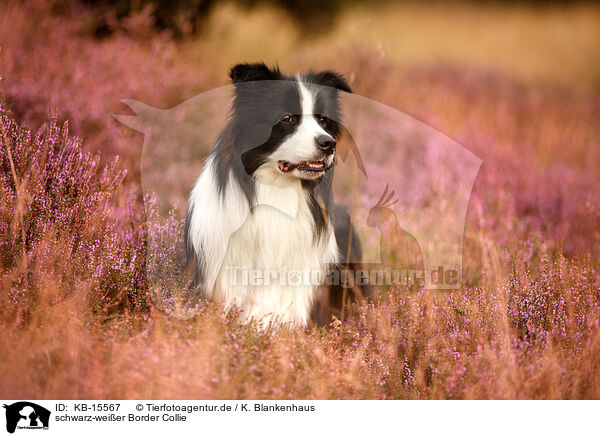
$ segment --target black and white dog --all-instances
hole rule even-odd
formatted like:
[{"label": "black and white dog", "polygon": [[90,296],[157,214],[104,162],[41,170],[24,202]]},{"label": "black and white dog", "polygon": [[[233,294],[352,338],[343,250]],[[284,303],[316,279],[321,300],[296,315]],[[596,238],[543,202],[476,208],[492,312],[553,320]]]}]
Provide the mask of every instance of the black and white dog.
[{"label": "black and white dog", "polygon": [[188,262],[194,276],[194,285],[208,297],[240,308],[243,323],[253,319],[265,325],[272,323],[306,326],[317,291],[331,270],[348,261],[360,262],[360,246],[346,210],[333,204],[332,182],[337,140],[341,132],[339,98],[339,91],[351,92],[349,85],[341,75],[332,71],[314,72],[290,77],[261,63],[237,65],[231,69],[230,76],[236,88],[230,120],[220,135],[190,196],[187,214],[185,239]]}]

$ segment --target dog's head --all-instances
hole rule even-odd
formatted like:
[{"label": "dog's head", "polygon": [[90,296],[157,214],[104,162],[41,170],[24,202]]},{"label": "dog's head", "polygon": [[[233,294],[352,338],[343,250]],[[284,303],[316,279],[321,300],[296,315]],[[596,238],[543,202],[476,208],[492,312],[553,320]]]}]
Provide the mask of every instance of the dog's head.
[{"label": "dog's head", "polygon": [[336,145],[341,129],[340,122],[339,91],[351,92],[349,85],[340,74],[332,71],[312,72],[291,77],[281,73],[278,68],[269,68],[263,63],[237,65],[231,69],[230,76],[236,88],[232,115],[235,134],[241,148],[239,152],[246,171],[252,176],[260,172],[268,177],[283,177],[316,180],[323,176],[326,170],[332,166],[335,158]]}]

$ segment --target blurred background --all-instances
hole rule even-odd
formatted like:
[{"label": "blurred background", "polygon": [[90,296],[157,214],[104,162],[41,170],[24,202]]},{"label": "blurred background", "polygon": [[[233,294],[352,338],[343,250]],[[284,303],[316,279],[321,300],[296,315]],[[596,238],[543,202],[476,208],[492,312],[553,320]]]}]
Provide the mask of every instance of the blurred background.
[{"label": "blurred background", "polygon": [[[485,1],[420,2],[416,1],[165,1],[5,0],[0,3],[0,97],[3,125],[10,125],[0,144],[14,144],[15,175],[0,147],[0,239],[0,320],[3,326],[0,393],[7,397],[48,398],[201,397],[210,398],[600,398],[600,58],[600,7],[597,2]],[[117,122],[111,114],[134,115],[122,99],[134,99],[160,109],[169,109],[201,93],[228,84],[228,69],[238,62],[277,63],[284,72],[333,69],[343,73],[356,93],[407,114],[455,140],[483,160],[468,206],[463,251],[463,288],[455,293],[428,294],[397,289],[368,306],[359,306],[341,329],[338,323],[326,332],[281,334],[276,340],[226,321],[216,307],[189,324],[171,324],[147,304],[145,233],[140,170],[143,136]],[[67,134],[47,120],[68,121],[69,135],[83,139],[83,150],[98,154],[101,164],[119,157],[116,168],[128,170],[124,180],[108,177],[90,157],[83,158],[77,144],[63,144],[74,164],[55,152]],[[395,156],[384,147],[361,151],[365,159]],[[34,141],[15,126],[46,129]],[[82,205],[77,215],[63,198],[71,196]],[[108,228],[96,225],[94,219],[117,218]],[[57,218],[56,204],[63,204],[64,223]],[[98,332],[81,328],[100,320]],[[58,192],[39,209],[37,203]],[[184,376],[193,364],[194,378]],[[172,222],[175,235],[181,223]]]},{"label": "blurred background", "polygon": [[[335,68],[347,77],[355,93],[385,104],[414,117],[452,138],[484,160],[483,170],[474,191],[484,193],[488,182],[506,193],[526,220],[561,220],[584,211],[589,190],[567,187],[570,178],[587,186],[597,182],[597,165],[600,159],[598,121],[600,82],[600,5],[575,2],[485,2],[299,1],[162,1],[8,0],[0,4],[0,94],[19,122],[35,130],[51,115],[69,121],[70,133],[83,138],[85,150],[100,152],[103,160],[110,160],[117,154],[128,173],[124,186],[141,195],[139,187],[142,136],[116,122],[110,114],[133,114],[120,100],[132,98],[158,108],[171,108],[203,92],[228,83],[228,68],[241,61],[263,61],[289,72]],[[549,222],[541,227],[569,253],[590,249],[587,226],[597,222],[588,216],[585,225]],[[563,184],[554,190],[556,173],[560,174]],[[563,199],[561,189],[571,192]],[[123,205],[129,196],[121,195]]]},{"label": "blurred background", "polygon": [[[553,89],[597,94],[600,89],[600,7],[591,3],[554,1],[502,2],[457,2],[329,1],[303,0],[298,2],[267,0],[213,1],[107,0],[96,2],[84,0],[23,1],[7,0],[0,5],[0,91],[13,105],[13,110],[27,121],[42,121],[50,108],[71,121],[77,135],[94,136],[85,142],[90,146],[119,147],[108,115],[118,109],[121,98],[133,98],[165,108],[227,81],[227,68],[240,61],[264,61],[290,71],[307,69],[334,68],[346,74],[357,92],[436,123],[436,114],[424,113],[423,102],[416,88],[435,87],[445,80],[443,94],[464,85],[472,89],[460,91],[464,95],[480,85],[494,94],[509,86],[545,85]],[[452,104],[432,89],[440,105]]]},{"label": "blurred background", "polygon": [[546,79],[566,83],[580,82],[585,86],[598,86],[598,56],[594,56],[598,43],[598,10],[594,6],[571,1],[546,1],[422,2],[379,0],[282,1],[272,0],[242,0],[227,2],[211,0],[171,1],[149,0],[107,0],[98,2],[83,2],[95,6],[93,15],[87,19],[86,30],[97,37],[108,37],[120,29],[127,29],[136,16],[146,23],[179,38],[191,37],[212,41],[227,57],[257,59],[273,62],[289,63],[295,59],[299,47],[311,48],[311,54],[317,49],[336,51],[344,47],[373,49],[381,56],[402,64],[419,64],[448,63],[503,70],[524,79]]}]

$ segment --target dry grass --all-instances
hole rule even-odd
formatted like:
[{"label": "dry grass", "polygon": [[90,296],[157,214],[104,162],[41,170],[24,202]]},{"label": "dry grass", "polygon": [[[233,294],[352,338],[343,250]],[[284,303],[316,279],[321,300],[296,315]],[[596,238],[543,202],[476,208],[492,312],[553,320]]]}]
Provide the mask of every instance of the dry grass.
[{"label": "dry grass", "polygon": [[[227,4],[215,9],[203,34],[177,43],[154,32],[141,15],[129,23],[130,30],[100,41],[84,36],[85,12],[74,16],[52,14],[38,3],[0,5],[0,91],[13,113],[3,110],[0,143],[0,360],[0,396],[7,398],[600,398],[600,214],[599,66],[593,51],[600,39],[600,10],[592,5],[537,11],[525,7],[409,6],[343,12],[330,35],[307,39],[276,9],[257,10],[247,15]],[[109,114],[122,111],[119,100],[132,97],[165,108],[225,82],[225,69],[238,60],[278,61],[283,69],[336,68],[348,75],[356,92],[409,113],[456,139],[484,160],[469,207],[465,239],[465,288],[450,293],[418,292],[394,289],[350,310],[346,319],[321,330],[264,332],[236,324],[235,314],[226,315],[212,303],[191,321],[177,321],[147,304],[143,254],[146,231],[139,212],[139,157],[142,140],[114,122]],[[125,180],[117,166],[106,171],[54,122],[37,137],[18,128],[14,118],[35,129],[47,120],[49,107],[61,119],[69,119],[72,134],[83,137],[86,151],[100,151],[105,163],[118,153]]]}]

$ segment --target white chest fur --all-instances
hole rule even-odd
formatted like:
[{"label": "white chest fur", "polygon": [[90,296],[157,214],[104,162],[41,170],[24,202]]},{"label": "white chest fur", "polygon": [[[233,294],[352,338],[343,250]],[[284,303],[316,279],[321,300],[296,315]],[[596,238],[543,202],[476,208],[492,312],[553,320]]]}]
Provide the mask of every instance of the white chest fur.
[{"label": "white chest fur", "polygon": [[[226,206],[245,201],[233,178],[225,194],[236,199],[226,198],[222,207],[216,210],[194,213],[191,235],[204,247],[204,263],[207,270],[208,286],[213,283],[207,294],[217,301],[222,301],[229,307],[234,305],[240,308],[242,321],[256,320],[264,325],[273,322],[303,326],[307,324],[313,299],[318,285],[323,281],[330,266],[338,260],[338,249],[331,226],[318,239],[310,208],[299,180],[292,178],[283,178],[272,169],[265,167],[258,170],[254,175],[258,181],[255,204],[251,211]],[[208,226],[197,226],[194,237],[194,221],[208,218],[216,228],[212,229]],[[224,238],[223,247],[215,249],[218,245],[212,238]],[[237,223],[229,232],[224,227],[232,223]],[[241,214],[241,217],[232,217],[231,214]],[[206,247],[213,247],[207,254]]]}]

